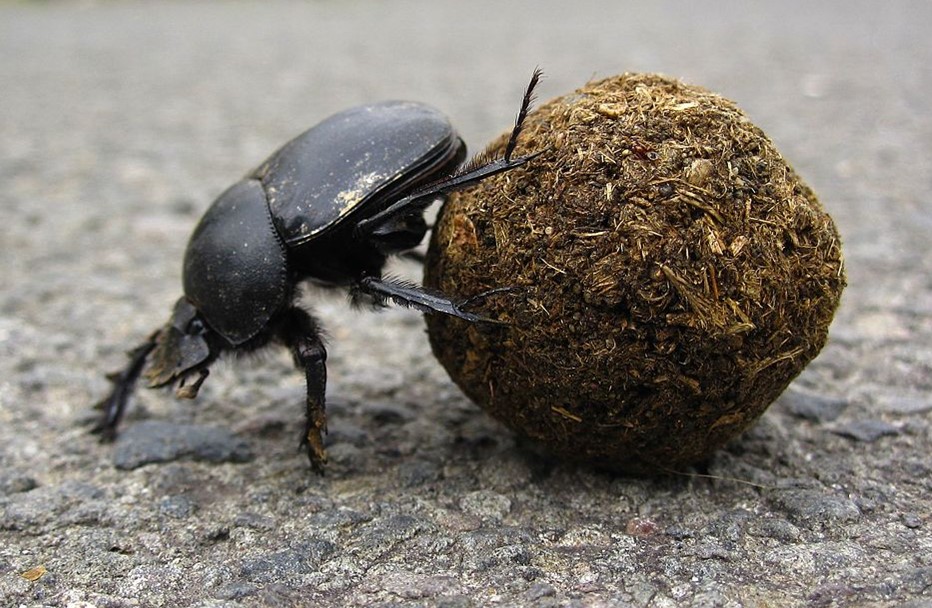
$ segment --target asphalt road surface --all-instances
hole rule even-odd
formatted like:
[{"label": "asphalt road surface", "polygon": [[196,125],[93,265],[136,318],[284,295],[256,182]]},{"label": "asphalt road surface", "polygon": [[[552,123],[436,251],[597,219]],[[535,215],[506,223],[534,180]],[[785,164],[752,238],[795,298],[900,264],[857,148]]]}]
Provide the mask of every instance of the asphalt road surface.
[{"label": "asphalt road surface", "polygon": [[[0,532],[0,606],[767,606],[932,606],[932,252],[932,111],[932,5],[926,2],[528,2],[356,2],[20,2],[0,4]],[[541,100],[571,91],[591,78],[629,71],[657,71],[708,87],[736,101],[770,136],[835,217],[844,240],[849,282],[826,349],[757,424],[695,474],[653,480],[611,476],[535,455],[460,394],[430,353],[419,313],[392,309],[378,315],[350,309],[343,294],[308,293],[306,299],[329,329],[330,465],[324,478],[313,476],[295,445],[302,423],[303,378],[283,351],[215,369],[195,404],[158,391],[141,391],[116,445],[101,445],[86,432],[93,405],[109,388],[103,374],[124,364],[124,352],[165,321],[180,290],[180,263],[187,236],[210,201],[285,140],[340,108],[387,98],[419,99],[445,110],[474,150],[510,126],[523,86],[535,66],[545,69]],[[401,261],[394,272],[418,278],[417,265]]]}]

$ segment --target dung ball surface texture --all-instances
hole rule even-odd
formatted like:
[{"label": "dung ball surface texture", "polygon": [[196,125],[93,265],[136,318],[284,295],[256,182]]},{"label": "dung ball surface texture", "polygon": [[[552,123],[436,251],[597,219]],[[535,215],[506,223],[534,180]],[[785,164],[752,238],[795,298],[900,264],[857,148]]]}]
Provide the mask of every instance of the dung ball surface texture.
[{"label": "dung ball surface texture", "polygon": [[[658,75],[626,74],[595,82],[543,105],[529,116],[516,154],[541,153],[523,167],[495,176],[451,197],[441,210],[428,251],[424,284],[454,298],[466,299],[493,288],[514,288],[473,302],[471,310],[505,322],[506,326],[472,325],[441,315],[427,316],[432,349],[457,385],[488,413],[561,458],[584,461],[602,468],[638,473],[671,472],[701,460],[753,423],[821,349],[846,280],[837,229],[814,195],[765,136],[733,103],[704,89]],[[503,153],[508,134],[491,145],[491,154]]]}]

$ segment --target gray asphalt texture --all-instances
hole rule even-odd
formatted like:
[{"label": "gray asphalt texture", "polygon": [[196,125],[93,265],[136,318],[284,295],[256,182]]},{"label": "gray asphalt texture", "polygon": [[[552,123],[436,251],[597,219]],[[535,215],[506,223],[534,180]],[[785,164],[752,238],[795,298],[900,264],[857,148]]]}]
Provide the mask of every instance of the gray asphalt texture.
[{"label": "gray asphalt texture", "polygon": [[[932,42],[932,5],[926,2],[532,2],[355,2],[119,3],[4,3],[0,11],[0,606],[27,606],[928,606],[932,605],[932,201]],[[529,451],[459,393],[429,352],[422,319],[410,310],[352,311],[343,294],[310,293],[306,299],[329,329],[330,466],[324,478],[313,476],[295,445],[302,426],[303,379],[283,351],[217,368],[193,405],[160,391],[141,391],[116,445],[100,445],[87,431],[93,405],[109,388],[103,374],[124,365],[124,352],[165,321],[180,288],[180,261],[189,231],[212,199],[284,141],[331,113],[355,104],[389,98],[420,99],[445,110],[475,150],[510,125],[523,87],[535,65],[545,69],[541,100],[568,92],[592,78],[627,71],[658,71],[713,89],[738,102],[819,194],[843,233],[850,282],[824,352],[755,426],[691,476],[636,480],[565,465]],[[400,262],[393,271],[418,278],[416,264]]]}]

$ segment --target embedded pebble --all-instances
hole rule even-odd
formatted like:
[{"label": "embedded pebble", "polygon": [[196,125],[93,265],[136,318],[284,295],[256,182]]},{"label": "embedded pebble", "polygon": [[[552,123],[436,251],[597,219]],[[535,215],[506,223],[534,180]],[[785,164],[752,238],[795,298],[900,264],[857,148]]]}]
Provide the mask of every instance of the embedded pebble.
[{"label": "embedded pebble", "polygon": [[317,539],[299,543],[290,548],[279,551],[248,557],[243,560],[240,570],[240,575],[249,581],[257,583],[270,583],[286,581],[295,577],[315,571],[323,561],[337,550],[337,546],[329,541]]},{"label": "embedded pebble", "polygon": [[97,486],[74,480],[67,480],[57,485],[41,486],[29,491],[12,494],[0,503],[0,529],[21,530],[33,529],[54,521],[85,524],[93,524],[98,522],[106,508],[102,500],[104,492]]},{"label": "embedded pebble", "polygon": [[35,489],[39,483],[32,477],[21,473],[13,472],[8,473],[0,473],[0,496],[26,492]]},{"label": "embedded pebble", "polygon": [[273,529],[275,524],[271,518],[256,513],[248,512],[242,512],[236,516],[233,523],[236,526],[268,531]]},{"label": "embedded pebble", "polygon": [[761,536],[768,537],[785,542],[796,542],[800,536],[800,532],[799,528],[783,518],[769,518],[758,522],[753,526],[752,530],[756,535]]},{"label": "embedded pebble", "polygon": [[462,510],[483,520],[496,521],[500,521],[510,512],[512,504],[510,499],[502,495],[492,491],[484,490],[479,490],[468,494],[464,496],[460,503]]},{"label": "embedded pebble", "polygon": [[903,394],[896,393],[892,394],[885,394],[877,399],[877,406],[879,410],[892,414],[903,415],[915,415],[924,414],[932,411],[932,400],[928,396],[909,394]]},{"label": "embedded pebble", "polygon": [[876,441],[882,437],[899,435],[901,431],[898,427],[880,420],[867,419],[852,422],[840,425],[830,430],[834,433],[857,441],[869,443]]},{"label": "embedded pebble", "polygon": [[181,495],[176,495],[163,498],[159,505],[159,511],[163,514],[176,519],[184,519],[193,514],[196,509],[196,504],[188,497]]},{"label": "embedded pebble", "polygon": [[902,521],[904,525],[908,528],[915,529],[922,527],[922,520],[917,514],[913,513],[907,513],[902,516]]},{"label": "embedded pebble", "polygon": [[129,470],[153,463],[173,461],[186,458],[217,463],[226,462],[245,462],[254,458],[249,443],[224,429],[199,425],[189,425],[158,421],[144,421],[128,427],[120,434],[114,447],[113,462],[118,469]]},{"label": "embedded pebble", "polygon": [[849,499],[839,496],[825,493],[815,490],[785,490],[778,492],[772,497],[772,501],[778,509],[786,513],[793,522],[810,525],[855,522],[860,519],[861,513],[857,506]]},{"label": "embedded pebble", "polygon": [[848,400],[842,398],[829,396],[799,389],[791,386],[780,397],[778,403],[784,406],[795,416],[816,422],[832,421],[839,417],[849,405]]}]

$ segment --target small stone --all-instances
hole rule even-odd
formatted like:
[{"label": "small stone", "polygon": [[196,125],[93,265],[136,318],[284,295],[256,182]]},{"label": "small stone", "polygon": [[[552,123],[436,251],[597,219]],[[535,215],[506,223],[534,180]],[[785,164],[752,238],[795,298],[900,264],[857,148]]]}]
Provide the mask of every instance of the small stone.
[{"label": "small stone", "polygon": [[877,400],[877,405],[878,409],[884,412],[901,415],[912,415],[923,414],[932,411],[932,400],[925,396],[901,394],[895,394],[893,395],[885,395]]},{"label": "small stone", "polygon": [[370,438],[366,430],[345,420],[336,420],[328,423],[328,431],[326,437],[326,443],[327,447],[341,443],[346,443],[356,447],[362,447],[371,442]]},{"label": "small stone", "polygon": [[752,529],[755,535],[771,538],[785,542],[795,542],[799,540],[800,536],[800,529],[788,521],[781,518],[770,518],[757,523]]},{"label": "small stone", "polygon": [[497,571],[503,569],[506,563],[516,556],[525,553],[530,554],[528,547],[534,543],[526,531],[507,526],[485,526],[472,531],[466,532],[460,535],[457,543],[461,550],[462,560],[462,566],[465,571],[483,572],[495,569]]},{"label": "small stone", "polygon": [[922,521],[920,517],[915,513],[907,513],[902,515],[902,520],[903,524],[908,528],[913,529],[919,529],[922,525]]},{"label": "small stone", "polygon": [[853,502],[843,497],[827,494],[814,490],[786,490],[776,494],[772,500],[777,508],[783,511],[794,521],[798,523],[811,524],[818,523],[823,524],[834,523],[857,522],[860,518],[861,512]]},{"label": "small stone", "polygon": [[871,443],[885,436],[895,436],[900,434],[900,429],[893,425],[880,420],[869,419],[867,420],[861,420],[841,425],[831,430],[834,433],[860,442]]},{"label": "small stone", "polygon": [[175,519],[185,519],[194,513],[197,507],[195,503],[187,496],[179,495],[165,497],[160,503],[159,508],[160,513]]},{"label": "small stone", "polygon": [[241,512],[234,519],[234,525],[238,527],[243,527],[258,530],[269,530],[273,529],[275,524],[273,519],[262,515],[250,512]]},{"label": "small stone", "polygon": [[709,534],[724,541],[736,542],[740,540],[744,533],[745,526],[751,517],[751,513],[745,510],[738,509],[725,513],[708,526]]},{"label": "small stone", "polygon": [[526,593],[527,598],[531,601],[538,600],[545,597],[552,597],[556,595],[556,589],[550,584],[543,582],[539,582],[532,584]]},{"label": "small stone", "polygon": [[665,534],[678,541],[693,538],[696,534],[694,530],[687,527],[682,524],[674,524],[666,528]]},{"label": "small stone", "polygon": [[932,587],[932,566],[925,566],[911,569],[905,572],[901,578],[901,582],[903,589],[911,594],[927,594]]},{"label": "small stone", "polygon": [[360,546],[364,548],[368,554],[381,555],[389,551],[400,543],[412,538],[427,527],[426,522],[413,516],[405,515],[398,515],[375,520],[361,530],[360,537]]},{"label": "small stone", "polygon": [[405,462],[399,465],[396,472],[400,483],[403,487],[410,488],[421,486],[438,481],[441,477],[440,467],[432,462],[424,461],[414,461],[412,462]]},{"label": "small stone", "polygon": [[342,442],[327,446],[327,455],[330,463],[348,472],[353,471],[359,471],[365,469],[367,460],[371,458],[371,454],[350,443]]},{"label": "small stone", "polygon": [[802,390],[798,388],[789,387],[779,399],[779,403],[788,409],[795,416],[816,422],[823,422],[835,420],[849,406],[849,402],[845,399],[837,397],[833,397]]},{"label": "small stone", "polygon": [[8,495],[25,492],[35,489],[38,485],[35,479],[27,475],[16,472],[4,473],[0,475],[0,496]]},{"label": "small stone", "polygon": [[465,512],[486,521],[501,521],[510,512],[512,504],[510,499],[498,493],[487,490],[480,490],[469,493],[461,500],[460,505],[461,509]]},{"label": "small stone", "polygon": [[113,455],[114,464],[118,469],[131,470],[147,464],[173,461],[186,458],[217,463],[226,462],[245,462],[251,460],[253,455],[247,442],[224,429],[200,425],[187,425],[156,421],[144,421],[127,428],[119,437]]},{"label": "small stone", "polygon": [[335,509],[327,507],[327,509],[314,514],[308,519],[308,529],[321,529],[325,530],[345,528],[355,529],[365,522],[369,519],[361,513],[347,508]]},{"label": "small stone", "polygon": [[639,537],[646,537],[656,534],[660,528],[654,521],[645,518],[635,517],[628,521],[626,527],[626,533],[629,535]]},{"label": "small stone", "polygon": [[235,581],[220,587],[215,594],[216,598],[224,600],[233,600],[255,595],[258,589],[255,585],[239,581]]},{"label": "small stone", "polygon": [[709,540],[704,540],[698,547],[696,551],[696,556],[702,560],[708,560],[712,559],[724,561],[730,561],[735,558],[734,552],[729,550],[719,543]]},{"label": "small stone", "polygon": [[250,581],[260,583],[281,582],[289,578],[317,571],[321,563],[336,551],[336,545],[326,540],[318,539],[301,543],[291,548],[246,559],[242,563],[240,574]]},{"label": "small stone", "polygon": [[415,413],[410,407],[397,403],[389,401],[376,401],[366,403],[360,406],[359,411],[360,415],[373,421],[380,424],[398,424],[412,420],[416,417]]}]

